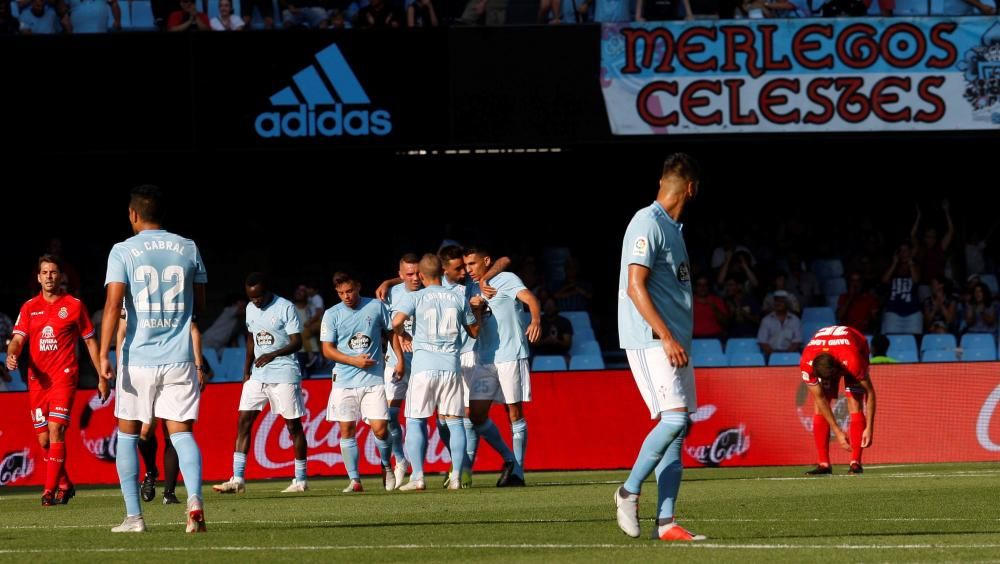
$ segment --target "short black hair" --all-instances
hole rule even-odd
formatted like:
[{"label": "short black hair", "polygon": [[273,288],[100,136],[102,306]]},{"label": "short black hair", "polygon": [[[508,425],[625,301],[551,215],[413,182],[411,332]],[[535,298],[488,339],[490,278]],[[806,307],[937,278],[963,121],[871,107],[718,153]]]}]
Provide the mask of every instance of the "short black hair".
[{"label": "short black hair", "polygon": [[246,287],[250,288],[259,285],[266,289],[268,285],[267,284],[267,279],[266,275],[262,272],[252,272],[247,276],[246,283]]},{"label": "short black hair", "polygon": [[134,188],[131,192],[130,208],[136,211],[142,221],[157,223],[162,222],[164,209],[164,198],[163,191],[157,186],[149,184],[145,184]]},{"label": "short black hair", "polygon": [[48,254],[48,253],[40,256],[37,263],[38,271],[39,273],[41,270],[41,265],[44,263],[50,263],[55,264],[58,268],[61,273],[63,270],[63,262],[60,257],[53,254]]},{"label": "short black hair", "polygon": [[421,257],[415,253],[406,253],[400,258],[400,263],[413,264],[419,264]]},{"label": "short black hair", "polygon": [[333,276],[333,284],[334,288],[342,284],[350,283],[354,282],[358,282],[357,277],[350,273],[345,271],[337,271]]},{"label": "short black hair", "polygon": [[700,182],[700,166],[694,158],[687,154],[682,152],[678,152],[670,155],[665,160],[663,166],[662,177],[673,175],[679,176],[687,181],[696,183]]},{"label": "short black hair", "polygon": [[463,252],[463,256],[475,255],[483,257],[492,257],[491,251],[482,245],[466,247]]},{"label": "short black hair", "polygon": [[439,250],[438,255],[442,262],[445,262],[456,259],[462,259],[464,255],[463,248],[457,245],[447,245]]},{"label": "short black hair", "polygon": [[821,353],[814,358],[812,364],[814,374],[817,378],[824,379],[834,378],[839,373],[841,366],[834,356],[828,353]]}]

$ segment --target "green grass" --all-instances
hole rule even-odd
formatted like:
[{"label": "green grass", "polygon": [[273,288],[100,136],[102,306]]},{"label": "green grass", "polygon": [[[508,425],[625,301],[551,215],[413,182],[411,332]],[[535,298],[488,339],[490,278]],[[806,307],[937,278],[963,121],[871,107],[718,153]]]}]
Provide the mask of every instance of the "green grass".
[{"label": "green grass", "polygon": [[887,562],[1000,561],[1000,464],[944,464],[936,465],[869,467],[863,476],[848,477],[841,466],[833,477],[802,478],[803,468],[696,469],[685,471],[679,506],[680,523],[711,540],[695,545],[670,545],[649,539],[655,500],[655,484],[648,483],[641,503],[643,539],[629,539],[616,527],[611,494],[626,472],[530,473],[528,489],[495,489],[493,474],[477,475],[473,490],[451,492],[439,489],[440,478],[431,478],[427,492],[380,492],[380,482],[370,477],[365,494],[340,494],[344,479],[313,479],[306,494],[280,494],[286,482],[251,482],[246,496],[218,495],[206,488],[207,535],[185,535],[183,507],[143,504],[149,531],[142,535],[113,535],[108,530],[123,518],[123,504],[117,487],[81,488],[69,506],[40,508],[38,488],[0,489],[0,561],[88,561],[146,563],[208,560],[238,562],[265,558],[270,562],[328,561],[401,562],[475,561],[480,562],[629,562],[650,561]]}]

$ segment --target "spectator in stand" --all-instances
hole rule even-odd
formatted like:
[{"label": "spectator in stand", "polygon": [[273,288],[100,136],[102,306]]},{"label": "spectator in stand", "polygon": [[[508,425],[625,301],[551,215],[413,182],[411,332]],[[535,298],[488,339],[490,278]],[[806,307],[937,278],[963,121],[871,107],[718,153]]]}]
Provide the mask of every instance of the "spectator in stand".
[{"label": "spectator in stand", "polygon": [[307,285],[299,285],[293,293],[293,304],[303,330],[302,349],[296,354],[302,366],[302,373],[308,378],[309,370],[319,361],[320,346],[318,338],[318,333],[304,329],[314,317],[315,312],[313,303],[309,298]]},{"label": "spectator in stand", "polygon": [[924,234],[922,244],[917,236],[922,215],[920,207],[916,205],[916,218],[910,232],[911,245],[917,266],[921,275],[921,280],[928,281],[935,278],[944,279],[946,275],[947,251],[953,239],[955,229],[951,218],[948,200],[943,200],[941,205],[947,224],[947,230],[943,238],[939,240],[937,230],[929,227]]},{"label": "spectator in stand", "polygon": [[205,13],[198,12],[195,0],[180,0],[179,9],[171,13],[167,21],[167,30],[171,32],[198,31],[208,31],[211,29],[209,20]]},{"label": "spectator in stand", "polygon": [[[0,346],[2,351],[6,351],[9,343],[13,335],[13,321],[6,315],[0,312]],[[6,367],[0,362],[0,380],[6,383],[10,383],[12,379]],[[0,8],[0,15],[4,9]]]},{"label": "spectator in stand", "polygon": [[210,26],[213,31],[237,31],[243,29],[246,24],[243,19],[234,15],[232,0],[218,0],[218,15],[210,19]]},{"label": "spectator in stand", "polygon": [[753,292],[759,285],[758,279],[752,268],[754,263],[752,255],[744,248],[744,250],[724,251],[723,260],[718,271],[716,282],[721,287],[730,274],[739,274],[733,266],[734,260],[738,266],[739,270],[746,279],[744,290],[748,293]]},{"label": "spectator in stand", "polygon": [[749,338],[756,337],[760,323],[760,305],[753,295],[745,292],[743,284],[734,276],[730,276],[725,280],[724,293],[724,302],[731,315],[727,330],[728,338]]},{"label": "spectator in stand", "polygon": [[783,290],[788,294],[787,299],[788,310],[797,315],[801,316],[802,307],[800,298],[793,291],[788,289],[787,284],[787,272],[780,271],[775,274],[772,284],[772,289],[766,295],[763,301],[761,309],[762,313],[766,314],[773,311],[774,293],[777,291]]},{"label": "spectator in stand", "polygon": [[838,298],[836,316],[839,324],[853,328],[864,334],[868,334],[874,330],[879,311],[879,303],[877,298],[871,290],[865,286],[861,271],[853,271],[849,274],[847,291]]},{"label": "spectator in stand", "polygon": [[541,296],[542,294],[547,292],[544,276],[539,273],[537,266],[537,261],[534,256],[525,256],[522,260],[518,261],[518,267],[515,273],[520,277],[524,285],[529,289],[537,296]]},{"label": "spectator in stand", "polygon": [[701,274],[696,277],[693,295],[693,315],[694,319],[693,332],[693,338],[710,338],[725,339],[727,334],[726,329],[731,316],[727,306],[720,297],[712,293],[708,276]]},{"label": "spectator in stand", "polygon": [[543,299],[541,322],[541,336],[538,342],[531,345],[531,352],[536,355],[558,355],[569,356],[573,337],[573,328],[571,322],[566,318],[560,315],[555,299],[550,296]]},{"label": "spectator in stand", "polygon": [[[322,5],[322,0],[286,0],[281,4],[283,5],[282,16],[282,24],[284,29],[298,28],[315,29],[319,29],[326,28],[328,15],[326,10]],[[324,310],[321,307],[320,312]]]},{"label": "spectator in stand", "polygon": [[803,339],[800,319],[788,310],[787,303],[788,291],[780,290],[774,293],[774,311],[763,318],[757,336],[758,343],[766,355],[776,352],[798,352],[801,348]]},{"label": "spectator in stand", "polygon": [[958,325],[957,304],[951,297],[948,291],[946,280],[939,277],[933,277],[930,284],[932,294],[923,301],[923,315],[926,333],[958,333]]},{"label": "spectator in stand", "polygon": [[500,26],[505,25],[508,0],[469,0],[464,10],[457,23],[468,25],[479,25],[484,24],[488,26]]},{"label": "spectator in stand", "polygon": [[910,245],[903,242],[898,248],[887,270],[883,275],[882,282],[888,286],[889,295],[885,305],[881,332],[885,334],[891,334],[895,333],[920,335],[923,331],[923,324],[921,307],[917,293],[917,284],[920,278],[920,272],[914,261]]},{"label": "spectator in stand", "polygon": [[263,22],[264,29],[274,29],[274,6],[271,0],[241,0],[241,16],[244,22],[244,28],[249,30],[255,8],[260,15]]},{"label": "spectator in stand", "polygon": [[45,0],[32,0],[29,9],[20,11],[20,28],[21,34],[55,34],[63,31],[63,27],[55,9],[47,4]]},{"label": "spectator in stand", "polygon": [[403,17],[384,0],[370,0],[370,3],[359,10],[356,23],[358,28],[400,28],[403,24]]},{"label": "spectator in stand", "polygon": [[203,349],[213,349],[217,351],[232,346],[244,347],[244,319],[247,302],[245,294],[233,293],[227,301],[228,304],[211,325],[202,334],[201,340]]},{"label": "spectator in stand", "polygon": [[974,286],[969,303],[965,307],[965,320],[967,332],[997,333],[998,322],[998,315],[997,304],[993,302],[990,289],[986,284],[979,282]]},{"label": "spectator in stand", "polygon": [[407,0],[407,6],[406,10],[407,18],[407,26],[411,28],[416,27],[438,27],[439,21],[435,7],[432,0]]},{"label": "spectator in stand", "polygon": [[694,19],[691,7],[690,0],[638,0],[636,3],[636,21],[641,22],[651,21],[688,20]]},{"label": "spectator in stand", "polygon": [[554,296],[561,311],[588,311],[593,297],[592,287],[589,282],[579,279],[578,274],[579,268],[577,259],[568,256],[564,264],[565,277],[561,287],[555,291]]},{"label": "spectator in stand", "polygon": [[352,25],[346,16],[344,11],[338,8],[332,8],[329,12],[330,16],[328,21],[327,28],[332,29],[351,29]]},{"label": "spectator in stand", "polygon": [[121,19],[121,11],[118,0],[69,0],[69,17],[72,33],[107,33],[109,16],[113,16],[112,28],[116,31],[122,30]]},{"label": "spectator in stand", "polygon": [[800,254],[794,250],[789,250],[786,256],[787,267],[786,290],[793,292],[800,298],[802,307],[809,307],[821,303],[823,298],[822,291],[815,275],[807,270]]},{"label": "spectator in stand", "polygon": [[9,2],[0,1],[0,36],[11,35],[17,35],[20,29],[20,23],[18,19],[14,17],[11,11],[11,6]]},{"label": "spectator in stand", "polygon": [[880,333],[872,336],[871,347],[871,355],[870,364],[882,364],[899,363],[897,359],[888,356],[888,350],[890,342],[887,336]]},{"label": "spectator in stand", "polygon": [[997,226],[1000,225],[1000,220],[994,222],[983,235],[981,228],[974,224],[970,225],[964,251],[966,272],[967,275],[980,274],[992,270],[987,263],[986,253],[985,252],[989,241],[996,230]]}]

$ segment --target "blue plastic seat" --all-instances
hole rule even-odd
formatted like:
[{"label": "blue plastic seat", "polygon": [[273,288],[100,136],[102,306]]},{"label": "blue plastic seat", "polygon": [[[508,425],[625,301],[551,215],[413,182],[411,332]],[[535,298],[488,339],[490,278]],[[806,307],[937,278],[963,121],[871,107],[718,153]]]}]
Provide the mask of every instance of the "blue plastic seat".
[{"label": "blue plastic seat", "polygon": [[534,372],[559,371],[566,371],[567,367],[566,362],[564,357],[560,355],[536,355],[532,361],[531,366],[531,370]]},{"label": "blue plastic seat", "polygon": [[801,354],[796,352],[776,352],[771,354],[767,364],[770,366],[799,366]]},{"label": "blue plastic seat", "polygon": [[580,355],[575,355],[571,357],[569,368],[571,370],[603,370],[605,367],[603,359],[600,354],[582,354]]}]

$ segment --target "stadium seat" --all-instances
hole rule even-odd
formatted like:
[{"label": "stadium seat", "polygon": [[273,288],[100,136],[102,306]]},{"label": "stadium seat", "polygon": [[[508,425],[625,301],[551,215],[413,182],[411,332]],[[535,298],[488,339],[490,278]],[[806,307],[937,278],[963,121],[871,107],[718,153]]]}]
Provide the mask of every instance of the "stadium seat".
[{"label": "stadium seat", "polygon": [[728,366],[765,366],[764,356],[759,352],[750,352],[746,353],[737,353],[727,354],[728,362]]},{"label": "stadium seat", "polygon": [[204,360],[210,367],[213,374],[212,382],[220,381],[219,379],[221,375],[222,364],[217,350],[213,348],[203,348],[202,355]]},{"label": "stadium seat", "polygon": [[575,355],[571,357],[569,368],[571,370],[603,370],[605,367],[603,359],[600,354],[583,354],[581,355]]},{"label": "stadium seat", "polygon": [[130,12],[130,20],[128,29],[139,30],[155,30],[156,28],[150,0],[132,0],[129,4],[128,9]]},{"label": "stadium seat", "polygon": [[843,276],[844,272],[843,262],[839,259],[819,259],[812,262],[811,266],[814,274],[820,281],[826,280]]},{"label": "stadium seat", "polygon": [[964,361],[974,362],[985,361],[997,361],[997,352],[995,349],[975,348],[963,350],[962,359]]},{"label": "stadium seat", "polygon": [[836,277],[823,281],[823,292],[825,296],[839,296],[847,291],[847,285],[846,280],[842,277]]},{"label": "stadium seat", "polygon": [[693,339],[692,344],[692,354],[700,354],[723,355],[722,343],[717,339],[711,338],[709,339]]},{"label": "stadium seat", "polygon": [[531,364],[531,370],[534,372],[559,371],[564,371],[568,369],[564,357],[560,355],[539,355],[535,356]]},{"label": "stadium seat", "polygon": [[899,359],[899,353],[908,352],[912,352],[915,356],[918,351],[914,336],[909,334],[892,334],[887,335],[890,343],[888,351],[888,356]]},{"label": "stadium seat", "polygon": [[837,311],[840,295],[836,296],[825,296],[827,305],[827,307],[831,309],[835,312]]},{"label": "stadium seat", "polygon": [[[930,9],[930,4],[929,0],[897,0],[893,12],[893,16],[925,16],[929,15]],[[877,1],[871,4],[877,4]]]},{"label": "stadium seat", "polygon": [[921,352],[933,350],[949,350],[954,351],[957,345],[955,336],[946,332],[941,334],[927,334],[923,336],[920,347]]},{"label": "stadium seat", "polygon": [[[8,392],[21,391],[27,391],[27,385],[22,379],[19,371],[15,370],[16,371],[10,372],[11,382],[4,382],[0,379],[0,392],[4,391]],[[0,363],[6,363],[7,354],[4,352],[0,352]]]},{"label": "stadium seat", "polygon": [[819,322],[825,325],[834,325],[836,321],[835,313],[833,309],[829,307],[807,307],[803,309],[801,320],[803,324],[813,322]]},{"label": "stadium seat", "polygon": [[591,339],[587,340],[582,339],[578,340],[575,335],[571,346],[570,353],[571,355],[592,354],[601,355],[601,350],[600,346],[596,341]]},{"label": "stadium seat", "polygon": [[221,364],[217,373],[214,379],[215,382],[237,382],[242,381],[246,349],[244,348],[224,348],[221,360]]},{"label": "stadium seat", "polygon": [[821,329],[830,325],[830,323],[810,321],[812,322],[802,322],[802,337],[804,342],[806,343]]},{"label": "stadium seat", "polygon": [[926,350],[923,354],[922,362],[954,362],[958,361],[955,350]]},{"label": "stadium seat", "polygon": [[767,364],[770,366],[798,366],[801,354],[797,352],[776,352],[771,354]]},{"label": "stadium seat", "polygon": [[594,335],[590,319],[589,313],[585,311],[565,311],[558,314],[569,320],[573,328],[574,334],[574,340],[579,338],[590,339],[594,339]]},{"label": "stadium seat", "polygon": [[725,353],[728,355],[743,353],[762,353],[756,339],[750,338],[730,338],[726,344]]},{"label": "stadium seat", "polygon": [[723,353],[706,353],[695,350],[692,355],[692,362],[693,366],[698,368],[707,367],[724,367],[729,366],[728,358]]},{"label": "stadium seat", "polygon": [[986,273],[988,274],[980,274],[979,277],[981,282],[987,286],[990,290],[993,296],[997,296],[998,292],[1000,292],[1000,287],[998,287],[998,281],[997,277],[993,274]]},{"label": "stadium seat", "polygon": [[965,333],[961,338],[960,343],[962,348],[966,350],[975,349],[988,349],[996,351],[997,347],[997,344],[992,333]]}]

